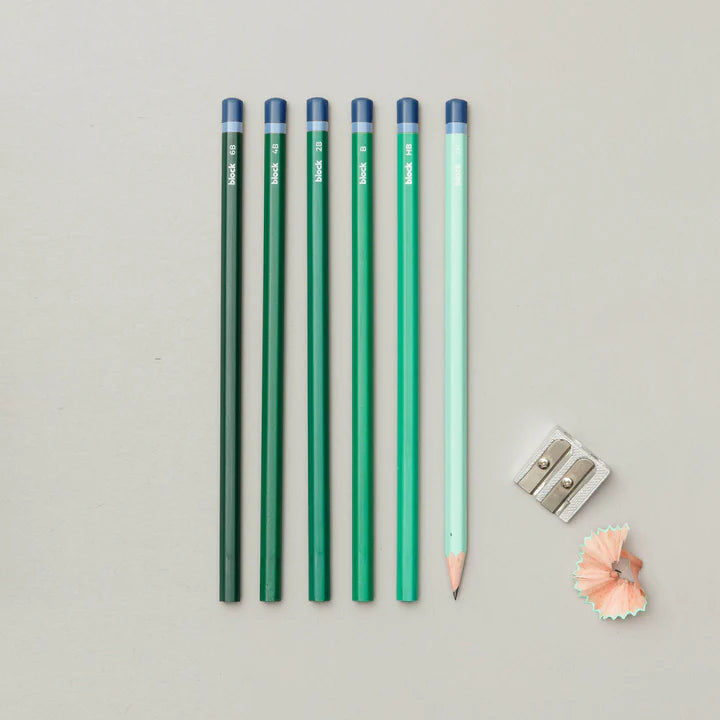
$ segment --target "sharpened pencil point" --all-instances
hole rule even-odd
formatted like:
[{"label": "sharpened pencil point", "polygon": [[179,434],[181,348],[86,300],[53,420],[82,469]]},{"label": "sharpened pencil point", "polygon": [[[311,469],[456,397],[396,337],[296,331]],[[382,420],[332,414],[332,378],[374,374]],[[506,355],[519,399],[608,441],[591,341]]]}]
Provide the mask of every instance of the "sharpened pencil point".
[{"label": "sharpened pencil point", "polygon": [[456,555],[452,552],[447,556],[447,560],[451,590],[456,600],[464,567],[466,552],[461,552]]}]

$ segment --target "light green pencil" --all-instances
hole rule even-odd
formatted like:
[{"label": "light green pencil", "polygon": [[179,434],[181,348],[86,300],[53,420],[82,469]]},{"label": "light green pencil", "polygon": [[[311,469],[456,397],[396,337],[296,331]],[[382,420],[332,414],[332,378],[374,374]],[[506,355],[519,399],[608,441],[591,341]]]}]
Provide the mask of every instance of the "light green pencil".
[{"label": "light green pencil", "polygon": [[457,598],[467,552],[467,101],[453,99],[446,102],[446,206],[445,229],[445,550],[453,596]]}]

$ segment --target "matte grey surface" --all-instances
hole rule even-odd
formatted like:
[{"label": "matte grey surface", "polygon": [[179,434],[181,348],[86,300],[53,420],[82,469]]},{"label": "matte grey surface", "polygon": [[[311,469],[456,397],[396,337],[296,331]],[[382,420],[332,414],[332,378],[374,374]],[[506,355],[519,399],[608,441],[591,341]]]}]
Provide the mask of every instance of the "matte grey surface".
[{"label": "matte grey surface", "polygon": [[[720,173],[717,3],[705,2],[352,2],[10,2],[4,4],[0,35],[3,89],[0,107],[0,422],[0,716],[7,718],[518,718],[710,718],[718,699],[717,521],[720,493],[714,458],[720,426],[718,240]],[[350,602],[350,99],[362,95],[374,98],[376,156],[377,602],[364,606]],[[289,99],[288,138],[285,600],[275,607],[258,603],[263,100],[274,95]],[[305,99],[318,94],[331,101],[332,603],[313,606],[306,601]],[[411,606],[395,602],[395,399],[396,379],[395,100],[405,94],[421,100],[421,601]],[[217,604],[220,99],[229,94],[245,100],[243,600],[237,607]],[[454,95],[470,101],[469,552],[460,596],[452,601],[443,554],[443,243],[444,101]],[[511,483],[528,454],[555,422],[570,430],[611,466],[611,478],[570,524],[559,523]],[[628,521],[629,549],[645,561],[648,612],[624,622],[602,622],[575,596],[570,577],[582,539],[594,528]]]}]

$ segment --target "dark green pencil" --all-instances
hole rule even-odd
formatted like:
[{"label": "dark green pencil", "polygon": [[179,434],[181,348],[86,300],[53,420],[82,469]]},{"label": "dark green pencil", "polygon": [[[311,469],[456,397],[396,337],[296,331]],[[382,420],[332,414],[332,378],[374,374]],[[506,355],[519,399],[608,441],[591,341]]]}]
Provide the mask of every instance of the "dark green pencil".
[{"label": "dark green pencil", "polygon": [[308,368],[308,517],[309,601],[326,601],[330,599],[330,532],[329,467],[328,324],[328,102],[322,98],[312,98],[307,101],[307,304]]},{"label": "dark green pencil", "polygon": [[262,395],[261,480],[261,528],[260,601],[279,601],[281,597],[282,531],[282,485],[284,297],[285,182],[286,100],[273,98],[265,102],[264,193],[264,258]]},{"label": "dark green pencil", "polygon": [[362,602],[372,601],[374,596],[374,524],[373,479],[374,475],[373,382],[373,136],[372,132],[373,102],[366,98],[355,98],[351,105],[352,136],[351,165],[352,181],[352,454],[352,600]]},{"label": "dark green pencil", "polygon": [[240,454],[241,356],[240,345],[241,323],[241,229],[242,207],[241,202],[242,180],[242,100],[228,97],[222,104],[221,255],[221,379],[220,402],[221,409],[220,426],[220,477],[219,600],[225,602],[237,602],[240,598],[240,485],[241,469]]}]

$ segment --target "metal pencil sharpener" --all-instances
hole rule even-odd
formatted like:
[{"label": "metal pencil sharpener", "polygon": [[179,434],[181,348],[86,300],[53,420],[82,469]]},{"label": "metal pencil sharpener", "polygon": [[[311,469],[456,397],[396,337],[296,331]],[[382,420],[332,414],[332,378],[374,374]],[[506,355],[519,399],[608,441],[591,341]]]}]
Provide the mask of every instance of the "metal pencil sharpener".
[{"label": "metal pencil sharpener", "polygon": [[588,451],[580,442],[557,426],[550,433],[540,447],[515,477],[514,482],[562,520],[568,522],[605,480],[610,472],[609,467],[601,460]]}]

